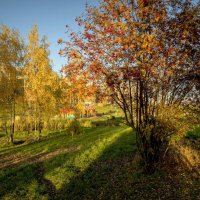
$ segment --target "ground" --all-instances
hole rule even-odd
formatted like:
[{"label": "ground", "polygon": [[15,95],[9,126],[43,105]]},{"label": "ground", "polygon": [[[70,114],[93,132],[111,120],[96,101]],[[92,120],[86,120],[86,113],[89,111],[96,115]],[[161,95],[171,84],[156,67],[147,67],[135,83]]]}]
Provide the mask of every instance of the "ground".
[{"label": "ground", "polygon": [[21,200],[26,199],[64,199],[69,200],[78,199],[76,200],[113,199],[119,200],[128,199],[144,200],[157,199],[177,199],[184,200],[195,199],[200,199],[199,191],[199,180],[197,176],[193,176],[191,172],[180,166],[175,162],[163,167],[159,171],[152,175],[148,175],[144,174],[139,164],[134,132],[128,127],[122,124],[118,124],[114,126],[104,124],[104,126],[90,127],[84,128],[84,132],[79,135],[73,137],[65,131],[57,132],[45,133],[40,141],[30,141],[10,146],[1,146],[0,153],[0,199],[8,199],[12,200],[17,199]]}]

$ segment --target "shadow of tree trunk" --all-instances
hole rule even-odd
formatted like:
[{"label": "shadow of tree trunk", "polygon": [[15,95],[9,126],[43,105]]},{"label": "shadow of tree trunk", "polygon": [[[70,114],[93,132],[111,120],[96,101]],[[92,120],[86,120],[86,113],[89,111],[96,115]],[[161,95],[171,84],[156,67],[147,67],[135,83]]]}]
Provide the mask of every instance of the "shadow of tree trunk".
[{"label": "shadow of tree trunk", "polygon": [[42,187],[45,186],[46,189],[43,191],[41,195],[45,195],[46,194],[48,195],[48,199],[52,200],[55,199],[56,195],[57,191],[56,193],[56,188],[52,182],[50,180],[46,179],[44,175],[45,175],[45,171],[42,163],[38,163],[38,167],[36,171],[35,178],[38,183],[38,185]]},{"label": "shadow of tree trunk", "polygon": [[199,184],[197,180],[193,180],[190,173],[186,173],[186,171],[174,172],[177,170],[170,169],[157,172],[152,175],[147,175],[143,173],[138,164],[136,150],[131,151],[128,153],[122,149],[124,149],[123,142],[120,147],[121,140],[126,140],[125,135],[114,143],[106,148],[100,157],[92,163],[91,163],[89,167],[83,171],[75,174],[73,178],[68,182],[67,182],[58,190],[56,196],[53,198],[59,200],[63,199],[76,200],[96,200],[101,199],[129,200],[133,199],[144,200],[161,200],[172,199],[186,200],[199,199],[200,197],[198,192]]}]

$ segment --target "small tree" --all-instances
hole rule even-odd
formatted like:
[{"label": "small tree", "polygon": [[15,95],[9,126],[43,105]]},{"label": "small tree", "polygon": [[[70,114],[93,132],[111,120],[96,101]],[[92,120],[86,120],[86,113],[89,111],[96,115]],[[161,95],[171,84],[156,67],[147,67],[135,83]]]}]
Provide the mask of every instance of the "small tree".
[{"label": "small tree", "polygon": [[68,128],[68,132],[72,135],[73,138],[74,135],[78,135],[82,133],[83,133],[83,127],[81,125],[80,121],[78,121],[75,117],[75,119],[71,121]]}]

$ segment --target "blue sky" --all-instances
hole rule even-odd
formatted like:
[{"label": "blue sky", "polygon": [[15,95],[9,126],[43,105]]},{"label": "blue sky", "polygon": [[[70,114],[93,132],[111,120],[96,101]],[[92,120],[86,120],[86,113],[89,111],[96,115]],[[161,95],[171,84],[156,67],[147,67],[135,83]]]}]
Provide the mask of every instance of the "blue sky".
[{"label": "blue sky", "polygon": [[40,36],[47,35],[50,43],[50,50],[51,52],[50,57],[54,64],[53,68],[55,71],[59,71],[62,65],[66,63],[66,58],[61,58],[58,54],[60,47],[57,43],[57,40],[61,37],[66,39],[67,35],[65,33],[66,29],[65,27],[67,23],[72,29],[77,30],[78,26],[76,25],[75,18],[83,13],[85,9],[86,1],[90,5],[98,5],[98,0],[0,0],[0,25],[3,24],[8,25],[9,27],[18,29],[21,33],[23,38],[27,38],[28,32],[30,31],[33,24],[37,24],[38,26]]}]

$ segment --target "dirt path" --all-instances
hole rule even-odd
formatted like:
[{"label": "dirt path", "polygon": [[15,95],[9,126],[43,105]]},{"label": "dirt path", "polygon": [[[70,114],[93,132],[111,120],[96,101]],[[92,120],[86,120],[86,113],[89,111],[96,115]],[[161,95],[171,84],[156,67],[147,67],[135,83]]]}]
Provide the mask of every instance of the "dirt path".
[{"label": "dirt path", "polygon": [[46,152],[35,155],[31,156],[33,155],[28,154],[16,156],[12,154],[8,156],[2,157],[0,159],[0,169],[6,168],[9,167],[14,167],[22,164],[29,163],[37,163],[42,162],[49,159],[54,157],[58,155],[70,152],[75,152],[80,150],[81,148],[81,146],[71,146],[73,147],[69,147],[55,150],[55,151],[50,152]]}]

